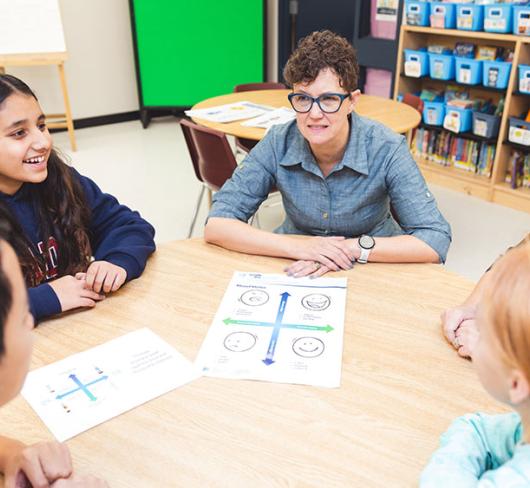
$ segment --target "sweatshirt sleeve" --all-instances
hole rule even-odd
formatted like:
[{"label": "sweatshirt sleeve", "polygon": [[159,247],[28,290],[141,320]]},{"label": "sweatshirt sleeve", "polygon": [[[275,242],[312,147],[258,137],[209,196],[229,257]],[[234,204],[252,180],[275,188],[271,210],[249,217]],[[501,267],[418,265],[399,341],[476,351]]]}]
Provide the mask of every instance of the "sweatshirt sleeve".
[{"label": "sweatshirt sleeve", "polygon": [[136,212],[119,203],[116,198],[109,194],[103,193],[93,181],[74,171],[84,190],[91,212],[90,234],[93,254],[95,259],[108,261],[125,269],[127,273],[127,281],[139,277],[145,268],[147,259],[155,250],[154,236],[155,232],[154,228]]},{"label": "sweatshirt sleeve", "polygon": [[50,285],[45,283],[28,289],[29,305],[31,314],[33,315],[36,325],[43,319],[52,315],[58,314],[62,311],[59,299]]},{"label": "sweatshirt sleeve", "polygon": [[433,488],[453,486],[463,488],[476,486],[483,474],[487,471],[496,469],[511,459],[517,443],[522,435],[520,417],[514,413],[499,415],[489,415],[477,413],[458,418],[442,436],[440,442],[440,448],[435,452],[421,476],[420,488]]}]

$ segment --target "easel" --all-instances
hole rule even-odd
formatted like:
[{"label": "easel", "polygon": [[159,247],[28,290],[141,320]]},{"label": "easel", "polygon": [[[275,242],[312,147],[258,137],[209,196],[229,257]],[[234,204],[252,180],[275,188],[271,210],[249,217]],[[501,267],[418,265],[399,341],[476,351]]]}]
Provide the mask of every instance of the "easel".
[{"label": "easel", "polygon": [[68,56],[66,52],[58,52],[56,53],[22,54],[0,55],[0,73],[5,73],[5,67],[10,66],[56,65],[58,67],[59,75],[65,108],[65,114],[46,114],[48,128],[66,128],[68,131],[72,152],[77,150],[74,132],[73,122],[68,94],[65,74],[64,69],[64,62]]}]

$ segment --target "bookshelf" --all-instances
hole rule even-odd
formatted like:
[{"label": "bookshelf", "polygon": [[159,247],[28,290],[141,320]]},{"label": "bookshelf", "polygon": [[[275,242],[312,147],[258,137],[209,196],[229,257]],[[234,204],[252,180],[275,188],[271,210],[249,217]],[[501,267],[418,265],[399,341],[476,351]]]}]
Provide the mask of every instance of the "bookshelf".
[{"label": "bookshelf", "polygon": [[[504,34],[402,25],[400,29],[396,73],[393,98],[397,99],[398,94],[413,93],[419,91],[424,87],[442,88],[446,85],[461,85],[454,80],[448,81],[437,80],[426,77],[416,78],[408,77],[403,73],[404,49],[416,49],[435,44],[453,48],[456,42],[470,42],[478,44],[511,48],[515,54],[507,90],[493,89],[478,85],[464,85],[470,92],[472,96],[491,99],[496,103],[503,95],[505,99],[505,107],[501,118],[499,134],[497,138],[482,141],[489,144],[494,144],[496,148],[491,177],[483,176],[469,172],[450,166],[443,166],[428,160],[418,154],[413,153],[418,164],[427,181],[497,203],[530,213],[530,188],[512,188],[504,179],[508,167],[511,149],[515,149],[530,152],[530,147],[520,146],[508,141],[509,117],[518,116],[530,108],[530,95],[518,92],[518,64],[530,64],[530,37]],[[481,140],[478,136],[464,133],[456,135],[464,139]]]}]

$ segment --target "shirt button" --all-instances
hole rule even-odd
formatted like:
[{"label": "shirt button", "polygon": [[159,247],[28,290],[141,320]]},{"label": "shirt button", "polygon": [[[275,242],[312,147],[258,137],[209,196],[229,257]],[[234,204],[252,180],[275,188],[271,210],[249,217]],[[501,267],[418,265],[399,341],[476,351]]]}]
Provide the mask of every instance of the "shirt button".
[{"label": "shirt button", "polygon": [[327,219],[328,217],[328,213],[326,212],[324,212],[322,216],[323,216],[324,219]]}]

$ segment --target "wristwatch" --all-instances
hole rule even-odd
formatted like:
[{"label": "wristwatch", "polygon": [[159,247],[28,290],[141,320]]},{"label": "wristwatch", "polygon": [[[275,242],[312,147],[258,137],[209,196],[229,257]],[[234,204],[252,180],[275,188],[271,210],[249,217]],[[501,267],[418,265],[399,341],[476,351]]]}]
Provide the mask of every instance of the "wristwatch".
[{"label": "wristwatch", "polygon": [[368,258],[372,250],[375,246],[375,241],[373,237],[366,235],[359,236],[358,243],[361,251],[358,259],[357,260],[358,263],[365,264],[368,262]]}]

